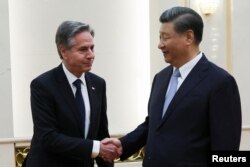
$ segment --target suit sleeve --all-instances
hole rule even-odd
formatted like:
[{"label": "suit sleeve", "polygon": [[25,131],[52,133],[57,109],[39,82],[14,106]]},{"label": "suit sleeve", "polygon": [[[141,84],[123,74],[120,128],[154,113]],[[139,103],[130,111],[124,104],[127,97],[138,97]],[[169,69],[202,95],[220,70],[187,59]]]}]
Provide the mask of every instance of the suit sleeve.
[{"label": "suit sleeve", "polygon": [[133,131],[129,133],[125,136],[121,138],[120,139],[123,148],[123,152],[120,158],[123,160],[127,159],[128,157],[132,155],[146,144],[147,137],[148,131],[148,117],[146,117],[146,120],[141,124]]},{"label": "suit sleeve", "polygon": [[228,76],[220,83],[216,90],[212,93],[210,103],[209,105],[210,123],[211,149],[212,150],[239,150],[240,141],[241,135],[241,110],[240,97],[237,85],[235,80],[232,76]]},{"label": "suit sleeve", "polygon": [[32,114],[34,126],[34,130],[36,138],[36,142],[40,142],[42,146],[46,151],[51,152],[58,154],[70,156],[78,158],[83,158],[90,159],[92,150],[93,142],[92,140],[84,140],[80,137],[72,137],[65,135],[58,130],[61,125],[57,122],[56,108],[54,98],[50,93],[46,86],[37,80],[33,80],[31,84],[31,102]]},{"label": "suit sleeve", "polygon": [[101,140],[107,137],[110,137],[108,127],[107,109],[106,91],[106,85],[104,80],[103,86],[101,102],[102,103],[101,112],[101,118],[99,128],[100,129],[98,135],[98,139]]}]

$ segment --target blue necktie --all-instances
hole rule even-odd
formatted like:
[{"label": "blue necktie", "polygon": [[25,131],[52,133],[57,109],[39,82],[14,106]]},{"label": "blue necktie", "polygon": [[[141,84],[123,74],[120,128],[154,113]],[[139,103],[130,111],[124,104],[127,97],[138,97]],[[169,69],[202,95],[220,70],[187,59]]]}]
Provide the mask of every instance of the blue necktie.
[{"label": "blue necktie", "polygon": [[81,124],[83,129],[83,133],[85,136],[85,108],[84,101],[81,90],[81,85],[82,81],[79,79],[78,79],[74,81],[73,84],[76,88],[75,99],[78,111],[80,115]]},{"label": "blue necktie", "polygon": [[177,90],[178,81],[178,77],[180,77],[180,74],[179,69],[176,69],[172,75],[170,81],[170,86],[169,90],[166,94],[165,99],[162,115],[162,117],[163,117],[168,108],[169,105],[175,94]]}]

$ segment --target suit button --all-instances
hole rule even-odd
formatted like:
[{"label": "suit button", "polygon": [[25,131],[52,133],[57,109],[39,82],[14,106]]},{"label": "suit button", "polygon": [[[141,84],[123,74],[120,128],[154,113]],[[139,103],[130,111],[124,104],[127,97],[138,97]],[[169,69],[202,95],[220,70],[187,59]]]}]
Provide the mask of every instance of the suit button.
[{"label": "suit button", "polygon": [[148,160],[152,159],[150,158],[152,157],[148,156]]}]

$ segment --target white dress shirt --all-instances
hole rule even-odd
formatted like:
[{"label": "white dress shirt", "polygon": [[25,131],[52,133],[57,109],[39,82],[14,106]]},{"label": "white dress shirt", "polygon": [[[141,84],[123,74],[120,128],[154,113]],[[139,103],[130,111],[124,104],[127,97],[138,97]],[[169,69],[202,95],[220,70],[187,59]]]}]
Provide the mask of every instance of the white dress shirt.
[{"label": "white dress shirt", "polygon": [[[80,78],[78,78],[69,71],[68,70],[62,62],[62,64],[63,70],[65,74],[70,85],[74,95],[75,95],[76,91],[76,87],[73,84],[73,83],[76,79],[80,79],[82,81],[81,88],[82,93],[84,101],[85,109],[85,132],[84,137],[87,138],[88,130],[89,132],[90,118],[90,105],[88,93],[85,77],[85,73],[84,72]],[[92,158],[94,158],[98,156],[100,149],[100,141],[98,141],[94,140],[92,151]]]},{"label": "white dress shirt", "polygon": [[[201,52],[191,60],[185,64],[183,65],[179,68],[180,74],[181,75],[178,79],[177,91],[179,88],[186,78],[191,71],[201,58],[202,56],[202,52]],[[174,72],[176,68],[175,66],[173,72]],[[169,84],[168,88],[168,90],[170,86]]]}]

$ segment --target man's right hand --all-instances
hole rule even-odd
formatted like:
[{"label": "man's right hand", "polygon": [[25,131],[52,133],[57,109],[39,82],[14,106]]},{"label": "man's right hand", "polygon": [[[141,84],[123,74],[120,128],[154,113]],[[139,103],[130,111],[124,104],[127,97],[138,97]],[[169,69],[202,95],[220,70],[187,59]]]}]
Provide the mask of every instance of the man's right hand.
[{"label": "man's right hand", "polygon": [[119,140],[115,138],[107,138],[103,139],[100,143],[100,149],[99,156],[106,161],[111,162],[113,162],[114,159],[119,158],[119,157],[122,153],[122,146],[120,140]]}]

